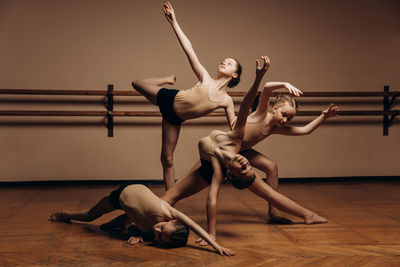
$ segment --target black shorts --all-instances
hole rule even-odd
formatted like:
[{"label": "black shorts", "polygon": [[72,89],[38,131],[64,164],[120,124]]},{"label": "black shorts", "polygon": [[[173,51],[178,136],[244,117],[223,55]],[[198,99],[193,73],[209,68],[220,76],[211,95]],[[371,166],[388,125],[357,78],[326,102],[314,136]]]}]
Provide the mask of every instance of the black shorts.
[{"label": "black shorts", "polygon": [[176,94],[180,91],[176,89],[172,89],[162,88],[158,91],[157,96],[157,104],[162,115],[163,119],[176,126],[180,126],[181,124],[184,120],[178,117],[173,108],[174,98],[175,100]]},{"label": "black shorts", "polygon": [[112,206],[116,209],[122,209],[122,208],[119,203],[120,194],[121,194],[124,189],[128,186],[133,184],[137,184],[137,182],[135,181],[130,181],[132,182],[127,182],[122,185],[117,189],[113,191],[109,194],[108,198]]}]

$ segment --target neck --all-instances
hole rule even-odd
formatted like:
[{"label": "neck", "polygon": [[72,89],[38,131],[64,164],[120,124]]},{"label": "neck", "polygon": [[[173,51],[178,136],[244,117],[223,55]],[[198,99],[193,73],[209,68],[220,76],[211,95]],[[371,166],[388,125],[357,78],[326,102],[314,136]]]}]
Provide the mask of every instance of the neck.
[{"label": "neck", "polygon": [[219,89],[224,88],[228,84],[231,79],[231,77],[221,76],[214,80],[215,83]]},{"label": "neck", "polygon": [[270,112],[268,112],[267,115],[267,120],[266,118],[267,124],[270,128],[271,126],[271,128],[276,126],[276,124],[273,120],[273,114]]}]

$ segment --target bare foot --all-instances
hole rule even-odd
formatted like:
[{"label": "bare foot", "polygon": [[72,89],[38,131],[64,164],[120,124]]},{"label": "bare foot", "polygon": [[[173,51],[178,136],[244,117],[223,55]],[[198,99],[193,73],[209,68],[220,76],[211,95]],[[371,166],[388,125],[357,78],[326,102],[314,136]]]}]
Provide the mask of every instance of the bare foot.
[{"label": "bare foot", "polygon": [[167,79],[166,84],[168,84],[173,85],[176,81],[176,75],[170,75],[172,76],[168,76]]},{"label": "bare foot", "polygon": [[326,223],[328,222],[327,219],[324,218],[320,216],[315,213],[312,213],[311,216],[305,218],[305,223],[308,224],[313,224]]},{"label": "bare foot", "polygon": [[57,221],[67,222],[69,223],[71,219],[67,217],[65,213],[61,212],[59,212],[51,214],[49,220],[54,222]]},{"label": "bare foot", "polygon": [[283,224],[285,225],[294,223],[291,220],[281,216],[275,215],[270,215],[268,219],[267,218],[267,223],[270,224]]}]

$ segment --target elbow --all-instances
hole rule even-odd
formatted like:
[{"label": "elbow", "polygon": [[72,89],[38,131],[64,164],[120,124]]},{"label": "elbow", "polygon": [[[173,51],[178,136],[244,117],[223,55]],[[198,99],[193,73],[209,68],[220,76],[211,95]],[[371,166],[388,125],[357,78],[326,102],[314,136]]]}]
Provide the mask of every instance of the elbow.
[{"label": "elbow", "polygon": [[208,199],[206,203],[207,209],[216,207],[217,203],[217,200],[215,199]]}]

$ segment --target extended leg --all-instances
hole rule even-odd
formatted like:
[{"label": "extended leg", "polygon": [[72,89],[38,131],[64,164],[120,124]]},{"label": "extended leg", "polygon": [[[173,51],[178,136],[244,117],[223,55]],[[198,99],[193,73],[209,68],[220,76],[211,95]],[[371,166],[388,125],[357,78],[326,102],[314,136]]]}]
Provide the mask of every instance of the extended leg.
[{"label": "extended leg", "polygon": [[[271,186],[276,192],[278,188],[278,167],[276,163],[264,155],[253,149],[249,149],[240,153],[247,158],[252,166],[262,171],[266,174],[267,180],[267,184]],[[272,205],[268,201],[268,222],[276,224],[288,224],[292,223],[292,221],[280,215],[278,209]]]},{"label": "extended leg", "polygon": [[283,195],[273,190],[270,186],[263,182],[261,178],[256,174],[256,178],[252,185],[249,188],[250,191],[264,199],[270,202],[280,210],[299,217],[303,218],[306,224],[325,223],[328,221],[326,219],[307,209],[301,206],[295,202]]},{"label": "extended leg", "polygon": [[54,213],[50,215],[50,220],[53,221],[62,221],[67,222],[71,220],[83,221],[88,222],[88,221],[92,221],[107,213],[112,211],[116,209],[111,205],[107,195],[107,197],[102,198],[99,202],[90,209],[88,211],[76,212],[66,212],[68,211]]},{"label": "extended leg", "polygon": [[173,205],[178,201],[182,199],[190,196],[200,191],[209,185],[202,178],[201,173],[195,167],[201,165],[197,162],[194,167],[192,167],[188,174],[181,179],[160,198],[164,200],[170,204]]}]

